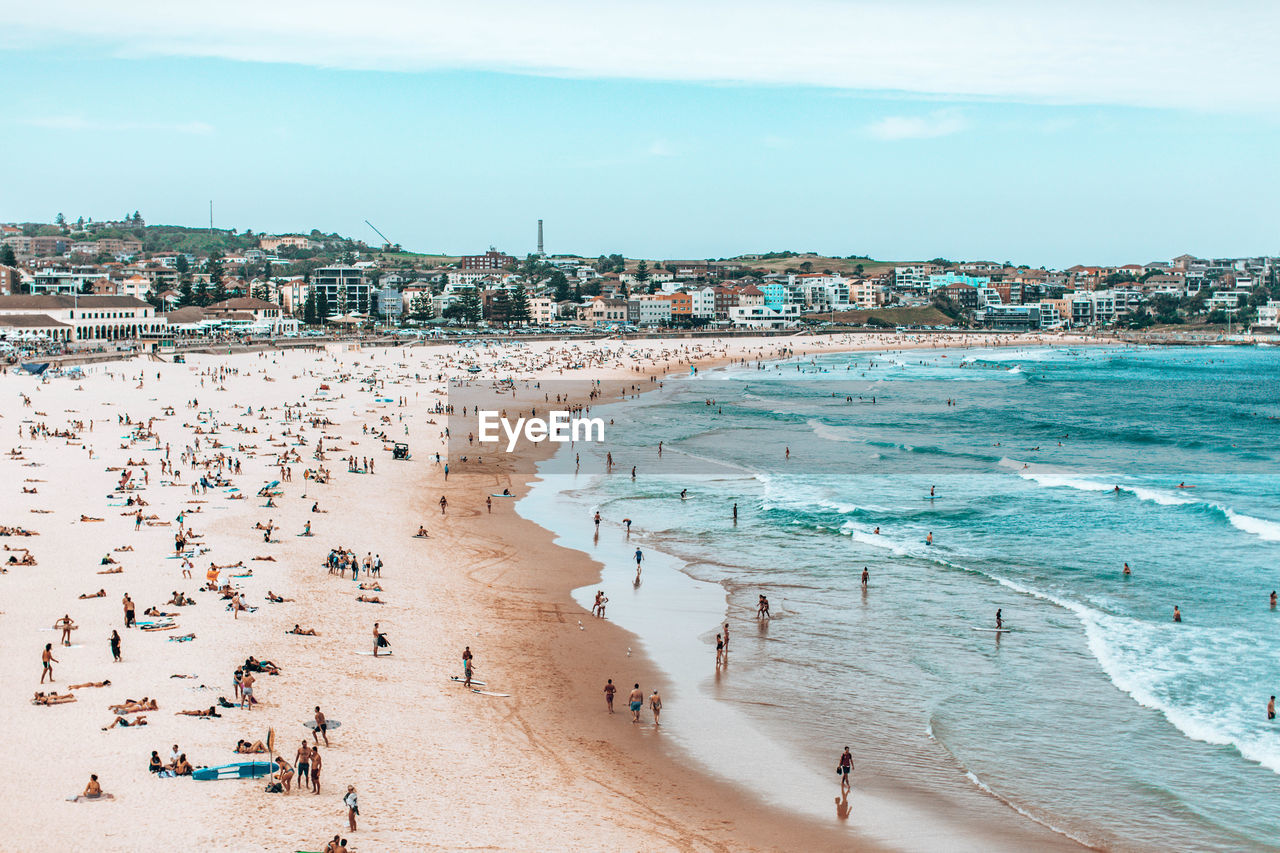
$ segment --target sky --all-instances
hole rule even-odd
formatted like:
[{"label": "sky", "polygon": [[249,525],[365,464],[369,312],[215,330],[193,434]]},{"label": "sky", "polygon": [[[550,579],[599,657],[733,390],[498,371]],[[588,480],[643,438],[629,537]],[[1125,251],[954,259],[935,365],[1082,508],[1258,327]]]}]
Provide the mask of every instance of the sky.
[{"label": "sky", "polygon": [[224,0],[216,6],[79,0],[34,4],[0,2],[0,221],[50,221],[57,213],[111,220],[138,209],[150,223],[206,225],[212,200],[215,226],[269,232],[323,230],[380,243],[365,219],[408,249],[424,252],[534,251],[537,219],[545,220],[547,252],[703,259],[786,249],[897,260],[944,257],[1059,266],[1153,261],[1188,252],[1205,256],[1280,254],[1280,50],[1280,4],[1265,2],[970,0],[857,0],[593,2],[512,2]]}]

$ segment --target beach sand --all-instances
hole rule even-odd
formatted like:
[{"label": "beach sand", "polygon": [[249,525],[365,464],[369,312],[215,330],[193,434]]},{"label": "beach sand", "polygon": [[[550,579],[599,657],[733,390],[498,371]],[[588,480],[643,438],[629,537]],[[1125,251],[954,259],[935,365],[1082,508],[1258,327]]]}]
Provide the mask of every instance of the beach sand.
[{"label": "beach sand", "polygon": [[[0,781],[10,812],[9,839],[23,850],[37,844],[102,849],[318,850],[338,832],[357,850],[458,849],[991,849],[1067,846],[1064,840],[1017,816],[978,825],[953,804],[855,793],[848,821],[823,823],[771,809],[752,794],[769,786],[767,767],[753,780],[720,780],[688,764],[651,723],[631,724],[622,701],[629,684],[656,685],[662,677],[641,654],[624,654],[638,640],[575,605],[569,591],[592,582],[600,568],[583,555],[555,547],[550,534],[516,516],[509,500],[483,504],[489,492],[525,493],[538,453],[517,454],[472,471],[455,465],[447,483],[433,453],[443,450],[443,416],[427,412],[446,397],[437,376],[522,377],[580,381],[604,380],[607,396],[642,375],[775,354],[782,345],[800,352],[904,347],[902,336],[608,344],[530,344],[497,348],[442,346],[363,350],[335,345],[319,350],[189,357],[186,366],[139,360],[87,368],[83,380],[0,376],[0,453],[4,473],[0,524],[37,530],[35,537],[0,537],[6,548],[30,548],[39,565],[8,568],[0,618],[0,700],[10,719],[8,771]],[[323,793],[266,794],[262,782],[156,779],[146,768],[152,749],[166,759],[175,743],[196,766],[232,763],[237,739],[264,740],[273,727],[277,750],[292,760],[316,705],[341,723],[324,754]],[[382,557],[381,605],[357,602],[354,582],[328,573],[323,561],[336,545]],[[233,696],[232,671],[250,655],[280,664],[280,676],[258,675],[254,710],[221,709],[219,720],[174,716]],[[192,495],[193,466],[178,462],[198,425],[201,461],[223,453],[242,462],[233,486]],[[110,679],[110,687],[77,689],[75,703],[48,707],[32,705],[44,643],[53,643],[55,686]],[[245,564],[254,576],[230,579],[258,611],[232,614],[216,593],[200,591],[209,562]],[[150,485],[139,491],[156,523],[139,528],[115,488],[126,463],[145,459]],[[127,591],[138,606],[178,613],[173,631],[125,629],[120,599]],[[100,729],[114,719],[107,705],[144,696],[159,701],[144,727]],[[193,579],[183,579],[172,541],[182,511],[186,525],[201,534]],[[333,424],[304,427],[307,445],[283,448],[285,403]],[[302,455],[271,509],[255,493],[279,475],[275,454],[287,448]],[[477,677],[502,696],[475,695],[454,682],[466,644],[476,653]],[[322,485],[302,478],[322,434],[332,477]],[[362,811],[359,831],[348,834],[341,796],[356,784]],[[411,444],[413,459],[397,463],[365,426]],[[83,789],[93,772],[114,801],[66,803]],[[377,661],[368,655],[375,620],[387,632],[394,655]],[[167,442],[182,485],[162,485],[159,463]],[[27,437],[33,423],[59,431],[92,418],[74,437]],[[66,613],[79,625],[69,649],[49,627]],[[153,418],[156,440],[131,441],[124,414],[136,424]],[[604,713],[603,678],[620,684],[619,714]],[[376,474],[348,473],[342,457],[374,458]],[[664,727],[679,725],[679,697],[665,694]],[[114,628],[123,636],[123,662],[113,664],[106,640]],[[182,608],[163,605],[176,589],[199,602]],[[270,519],[280,528],[270,544],[253,525]],[[109,552],[125,572],[98,575]],[[295,623],[320,632],[315,638],[286,634]],[[219,367],[238,371],[219,382],[208,374]],[[297,601],[266,602],[267,589]],[[297,536],[310,520],[314,536]],[[432,536],[413,537],[421,523]]]}]

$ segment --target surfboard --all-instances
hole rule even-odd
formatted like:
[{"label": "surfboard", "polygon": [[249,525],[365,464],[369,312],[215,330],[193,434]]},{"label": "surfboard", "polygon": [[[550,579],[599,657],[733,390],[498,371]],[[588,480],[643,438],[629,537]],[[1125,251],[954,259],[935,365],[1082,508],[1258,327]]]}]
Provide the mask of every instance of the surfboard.
[{"label": "surfboard", "polygon": [[491,494],[491,497],[500,498],[514,498],[516,495],[506,494],[499,494],[493,493],[495,494]]},{"label": "surfboard", "polygon": [[68,802],[78,803],[87,802],[94,802],[114,799],[114,795],[109,793],[104,793],[95,797],[90,797],[82,795],[73,795],[66,798]]},{"label": "surfboard", "polygon": [[[362,650],[355,653],[357,654],[367,656],[375,656],[371,650]],[[393,656],[391,651],[380,651],[377,658]]]},{"label": "surfboard", "polygon": [[477,690],[473,689],[472,692],[478,695],[509,698],[509,694],[485,691]]},{"label": "surfboard", "polygon": [[[332,730],[341,727],[341,722],[336,720],[326,718],[326,725],[327,729]],[[313,731],[317,729],[317,723],[313,720],[305,721],[304,725]]]},{"label": "surfboard", "polygon": [[[482,687],[487,686],[486,682],[475,679],[471,679],[471,686],[478,686]],[[451,676],[449,680],[458,683],[465,683],[465,679],[461,677]]]},{"label": "surfboard", "polygon": [[273,763],[253,761],[255,762],[239,762],[217,767],[196,769],[192,774],[193,779],[199,781],[208,781],[225,779],[254,778],[266,775],[275,767]]},{"label": "surfboard", "polygon": [[1015,629],[1007,628],[984,628],[974,627],[970,629],[977,632],[1004,633],[1011,632]]}]

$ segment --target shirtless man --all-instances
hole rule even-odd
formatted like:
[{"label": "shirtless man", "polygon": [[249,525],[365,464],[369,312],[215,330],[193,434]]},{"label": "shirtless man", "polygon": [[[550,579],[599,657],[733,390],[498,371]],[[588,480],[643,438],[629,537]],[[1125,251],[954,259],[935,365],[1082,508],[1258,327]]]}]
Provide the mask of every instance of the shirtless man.
[{"label": "shirtless man", "polygon": [[135,605],[128,593],[123,596],[122,603],[124,612],[125,626],[127,628],[136,626],[135,613]]},{"label": "shirtless man", "polygon": [[312,748],[311,753],[311,764],[310,768],[312,789],[313,794],[320,794],[320,774],[322,766],[322,761],[318,746]]},{"label": "shirtless man", "polygon": [[611,715],[614,713],[613,703],[617,688],[613,683],[611,677],[607,682],[604,688],[604,693],[606,700],[608,711]]},{"label": "shirtless man", "polygon": [[241,682],[241,701],[240,706],[243,710],[247,707],[250,711],[257,700],[254,699],[252,686],[256,680],[251,672],[247,671],[242,675]]},{"label": "shirtless man", "polygon": [[52,643],[46,645],[42,653],[42,672],[41,683],[43,684],[47,675],[51,683],[55,681],[51,664],[55,662],[59,662],[52,654]]},{"label": "shirtless man", "polygon": [[68,614],[63,617],[54,623],[53,628],[61,630],[61,645],[66,646],[71,646],[71,631],[76,627],[73,621]]},{"label": "shirtless man", "polygon": [[313,742],[318,745],[317,737],[324,737],[326,748],[330,745],[327,739],[327,725],[325,716],[321,711],[320,707],[316,706],[314,710],[314,718],[316,725],[313,731]]},{"label": "shirtless man", "polygon": [[629,707],[633,716],[633,723],[640,723],[640,713],[643,703],[644,697],[637,682],[629,695]]},{"label": "shirtless man", "polygon": [[311,747],[302,739],[300,748],[296,752],[295,758],[298,781],[298,790],[302,791],[303,780],[305,780],[308,787],[310,787],[310,775]]},{"label": "shirtless man", "polygon": [[[380,631],[379,623],[375,623],[373,627],[373,657],[379,656],[379,649],[390,644],[386,640],[384,633]],[[371,600],[361,596],[356,600]],[[375,603],[381,603],[379,600]]]}]

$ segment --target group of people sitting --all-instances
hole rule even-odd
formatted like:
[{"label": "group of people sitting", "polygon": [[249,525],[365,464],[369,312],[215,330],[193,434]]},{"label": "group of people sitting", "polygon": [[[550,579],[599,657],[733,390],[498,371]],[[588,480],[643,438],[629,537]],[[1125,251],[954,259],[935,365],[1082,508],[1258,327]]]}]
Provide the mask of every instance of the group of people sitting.
[{"label": "group of people sitting", "polygon": [[149,763],[149,771],[157,774],[161,777],[186,776],[192,775],[194,770],[184,753],[178,755],[176,745],[169,764],[164,763],[159,756],[157,751],[152,751]]}]

